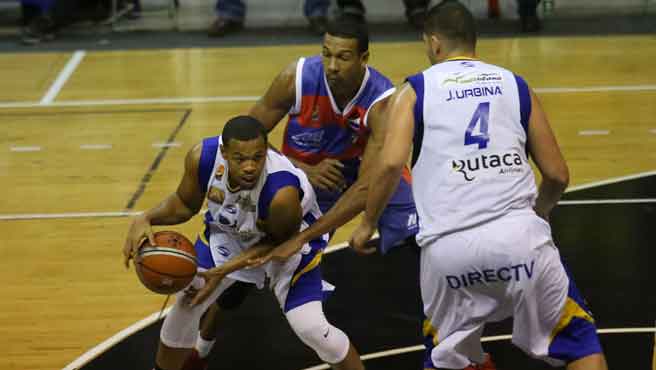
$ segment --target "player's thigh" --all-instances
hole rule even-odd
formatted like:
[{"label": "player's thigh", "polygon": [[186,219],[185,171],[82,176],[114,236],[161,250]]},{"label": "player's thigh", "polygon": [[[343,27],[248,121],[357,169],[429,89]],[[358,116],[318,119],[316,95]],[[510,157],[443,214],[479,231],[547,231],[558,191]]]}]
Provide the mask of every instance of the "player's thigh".
[{"label": "player's thigh", "polygon": [[302,251],[296,254],[283,263],[270,262],[265,268],[271,282],[271,287],[282,310],[285,313],[308,302],[323,300],[325,287],[323,281],[320,267],[325,241],[324,244],[318,243],[313,243],[307,244],[303,247]]},{"label": "player's thigh", "polygon": [[423,329],[426,352],[424,363],[424,368],[463,368],[474,362],[482,362],[483,353],[480,343],[480,335],[485,323],[503,304],[505,297],[504,289],[500,286],[489,287],[479,281],[472,283],[470,279],[472,272],[480,271],[487,258],[480,258],[471,244],[476,241],[465,235],[452,234],[443,238],[433,245],[422,248],[420,261],[420,279],[422,298],[426,318]]},{"label": "player's thigh", "polygon": [[[554,243],[550,242],[535,249],[534,264],[532,268],[532,277],[514,292],[514,316],[513,343],[534,357],[540,358],[553,365],[563,365],[601,351],[592,314],[578,289],[570,272],[566,268]],[[534,238],[541,238],[539,234],[550,234],[550,229],[545,221],[538,221],[531,232]]]}]

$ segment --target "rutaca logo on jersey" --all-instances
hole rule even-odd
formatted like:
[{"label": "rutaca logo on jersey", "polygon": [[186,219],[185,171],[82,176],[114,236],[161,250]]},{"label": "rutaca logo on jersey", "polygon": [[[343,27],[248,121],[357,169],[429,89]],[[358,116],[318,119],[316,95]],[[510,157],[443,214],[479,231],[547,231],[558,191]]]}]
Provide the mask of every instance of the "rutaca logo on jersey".
[{"label": "rutaca logo on jersey", "polygon": [[510,176],[524,174],[526,164],[520,154],[515,151],[503,152],[481,154],[465,159],[453,159],[451,162],[451,173],[459,179],[463,179],[467,182],[471,182],[479,178],[488,178],[498,176]]}]

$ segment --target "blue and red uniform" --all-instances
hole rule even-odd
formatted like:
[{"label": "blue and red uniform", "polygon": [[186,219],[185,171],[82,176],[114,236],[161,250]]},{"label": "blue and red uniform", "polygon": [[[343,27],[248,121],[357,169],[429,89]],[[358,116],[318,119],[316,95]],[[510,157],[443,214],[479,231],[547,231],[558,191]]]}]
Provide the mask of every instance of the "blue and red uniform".
[{"label": "blue and red uniform", "polygon": [[[369,130],[365,123],[365,116],[368,109],[382,94],[393,86],[389,79],[373,68],[367,67],[361,87],[352,100],[341,111],[335,102],[326,79],[321,56],[298,59],[296,73],[296,101],[289,114],[289,118],[284,135],[282,151],[287,156],[314,166],[325,159],[336,159],[341,161],[344,166],[342,172],[348,186],[352,185],[356,180],[361,159],[368,138]],[[387,252],[391,247],[416,234],[417,230],[417,216],[410,186],[410,175],[406,171],[393,197],[381,218],[379,229],[381,236],[380,248],[383,253]],[[323,191],[315,188],[318,203],[323,213],[327,212],[341,196],[341,192]]]}]

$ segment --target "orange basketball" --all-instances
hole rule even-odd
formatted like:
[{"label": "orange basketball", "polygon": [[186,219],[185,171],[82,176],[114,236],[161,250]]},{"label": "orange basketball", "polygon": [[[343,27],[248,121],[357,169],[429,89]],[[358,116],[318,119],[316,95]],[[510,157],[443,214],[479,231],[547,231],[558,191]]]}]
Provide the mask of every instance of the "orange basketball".
[{"label": "orange basketball", "polygon": [[150,245],[148,238],[144,241],[135,260],[136,273],[145,287],[154,292],[162,294],[172,294],[185,288],[194,278],[197,264],[195,250],[192,243],[183,235],[174,231],[159,231],[154,234],[155,246]]}]

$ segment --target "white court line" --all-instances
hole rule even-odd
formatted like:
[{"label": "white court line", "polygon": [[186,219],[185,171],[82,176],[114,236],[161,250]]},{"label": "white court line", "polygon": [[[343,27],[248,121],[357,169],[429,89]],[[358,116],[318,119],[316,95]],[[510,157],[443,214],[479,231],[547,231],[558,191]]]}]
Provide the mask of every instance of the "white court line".
[{"label": "white court line", "polygon": [[61,90],[68,80],[80,63],[86,54],[86,51],[79,50],[74,52],[66,65],[62,70],[50,88],[40,101],[39,105],[44,106],[50,105],[55,99]]},{"label": "white court line", "polygon": [[82,144],[81,146],[80,144],[80,149],[85,150],[103,150],[110,149],[113,147],[112,144]]},{"label": "white court line", "polygon": [[[383,351],[368,354],[361,356],[361,360],[367,360],[398,355],[412,352],[423,351],[426,347],[423,345],[412,346],[406,347]],[[597,329],[598,334],[613,334],[636,333],[656,333],[656,328],[611,328],[607,329]],[[505,340],[509,340],[513,337],[510,335],[500,335],[496,336],[482,337],[480,342],[492,342]],[[325,364],[315,366],[303,369],[301,370],[319,370],[330,369],[330,365]]]},{"label": "white court line", "polygon": [[[45,213],[25,214],[0,214],[0,221],[37,219],[74,218],[107,217],[122,217],[135,215],[141,212],[90,212],[88,213],[55,213],[49,214]],[[656,171],[649,171],[605,180],[572,187],[567,189],[566,193],[615,183],[623,181],[637,179],[649,176],[656,175]],[[640,198],[638,199],[613,199],[591,200],[563,200],[558,203],[562,205],[585,204],[604,204],[627,203],[653,203],[653,198]],[[326,253],[336,251],[347,247],[346,243],[328,247]],[[373,237],[377,237],[376,233]]]},{"label": "white court line", "polygon": [[[148,104],[152,105],[163,104],[184,104],[220,102],[224,103],[237,102],[247,102],[259,100],[260,96],[207,96],[205,97],[171,97],[140,99],[116,99],[94,100],[77,100],[53,102],[47,105],[34,102],[22,102],[0,103],[0,108],[32,108],[55,107],[107,106]],[[586,87],[557,87],[535,88],[534,91],[541,94],[562,93],[608,92],[617,91],[652,91],[656,90],[656,85],[626,85],[624,86],[608,86]]]},{"label": "white court line", "polygon": [[11,146],[10,151],[15,152],[30,152],[41,151],[43,147],[39,146],[23,146],[21,147],[12,147]]},{"label": "white court line", "polygon": [[171,98],[167,97],[163,98],[139,99],[124,99],[92,100],[62,101],[54,102],[46,106],[38,103],[30,102],[0,103],[0,108],[34,108],[57,107],[75,107],[98,106],[142,105],[184,104],[203,103],[210,103],[217,102],[221,103],[242,102],[251,102],[259,100],[259,96],[211,96],[209,97],[189,97]]},{"label": "white court line", "polygon": [[607,130],[583,130],[578,132],[578,135],[583,136],[590,136],[605,135],[609,135],[611,131]]},{"label": "white court line", "polygon": [[33,214],[4,214],[0,215],[0,220],[22,220],[45,219],[56,219],[79,218],[87,218],[110,217],[122,217],[138,215],[143,212],[137,211],[132,211],[128,212],[122,211],[117,212],[92,212],[70,213],[55,213]]},{"label": "white court line", "polygon": [[[63,370],[77,370],[109,348],[113,346],[129,336],[131,334],[140,330],[157,321],[160,316],[160,312],[159,311],[122,330],[118,333],[98,345],[85,353],[74,361],[65,367]],[[171,306],[163,311],[162,316],[163,317],[167,315],[171,308]]]},{"label": "white court line", "polygon": [[568,193],[574,191],[586,189],[600,186],[605,185],[612,184],[624,181],[637,179],[654,175],[656,175],[656,171],[649,171],[647,172],[643,172],[625,176],[621,177],[612,178],[604,180],[580,185],[568,188],[565,192]]},{"label": "white court line", "polygon": [[159,143],[154,143],[153,142],[152,147],[157,148],[176,147],[180,147],[181,145],[182,144],[178,142],[174,142],[166,143],[161,142]]},{"label": "white court line", "polygon": [[558,205],[578,205],[601,204],[622,204],[645,203],[656,203],[656,198],[636,198],[632,199],[603,199],[581,200],[562,200],[558,202]]},{"label": "white court line", "polygon": [[656,90],[656,85],[625,85],[623,86],[605,86],[583,87],[565,87],[543,88],[538,88],[534,89],[535,92],[540,93],[574,93],[597,92],[629,91],[649,91]]}]

